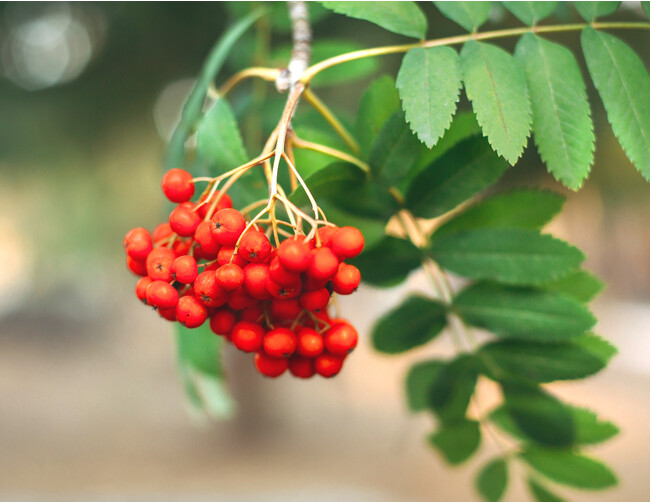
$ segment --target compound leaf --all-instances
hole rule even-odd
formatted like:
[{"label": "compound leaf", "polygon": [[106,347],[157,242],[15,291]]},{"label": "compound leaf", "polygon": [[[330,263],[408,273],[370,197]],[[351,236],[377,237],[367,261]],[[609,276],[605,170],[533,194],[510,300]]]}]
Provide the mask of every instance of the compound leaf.
[{"label": "compound leaf", "polygon": [[544,343],[519,340],[505,340],[493,342],[485,345],[480,349],[479,354],[486,362],[485,366],[486,374],[496,380],[505,380],[522,379],[538,383],[543,383],[561,380],[580,379],[594,374],[605,368],[616,351],[608,342],[593,334],[587,333],[565,342],[559,343]]},{"label": "compound leaf", "polygon": [[354,1],[319,1],[323,6],[337,13],[371,22],[389,31],[406,36],[421,39],[425,37],[427,29],[427,19],[415,2],[409,1],[395,2],[397,1],[377,2],[370,5],[366,2]]},{"label": "compound leaf", "polygon": [[507,486],[508,478],[508,468],[506,460],[502,458],[496,458],[485,465],[479,473],[476,479],[476,488],[486,502],[498,502],[504,494]]},{"label": "compound leaf", "polygon": [[401,353],[426,343],[436,337],[446,325],[446,308],[441,303],[422,296],[411,296],[400,305],[383,316],[375,323],[371,334],[374,347],[381,352],[393,354]]},{"label": "compound leaf", "polygon": [[524,150],[531,128],[531,110],[526,83],[522,70],[512,55],[500,48],[490,44],[470,40],[464,44],[460,58],[467,97],[472,101],[473,109],[485,135],[494,149],[510,163],[514,165]]},{"label": "compound leaf", "polygon": [[576,60],[570,51],[562,46],[528,33],[521,38],[517,45],[515,55],[525,73],[531,100],[534,138],[542,159],[553,176],[571,189],[578,189],[586,178],[593,162],[595,143],[595,137],[584,83]]},{"label": "compound leaf", "polygon": [[561,341],[581,335],[595,324],[596,320],[587,308],[576,300],[559,294],[533,289],[507,287],[495,284],[479,282],[463,290],[456,298],[454,302],[455,309],[461,317],[471,324],[487,329],[502,337],[511,337],[535,341]]},{"label": "compound leaf", "polygon": [[476,31],[489,17],[491,6],[491,2],[487,1],[477,1],[473,2],[463,1],[435,1],[434,3],[443,15],[461,26],[466,30],[472,32]]},{"label": "compound leaf", "polygon": [[349,262],[360,269],[363,281],[376,286],[389,286],[397,284],[406,279],[408,273],[420,266],[422,257],[421,251],[409,241],[393,237],[387,236],[372,248]]},{"label": "compound leaf", "polygon": [[414,413],[425,410],[429,404],[429,395],[441,372],[446,366],[443,361],[433,360],[418,363],[411,367],[406,378],[406,389],[407,403],[410,410]]},{"label": "compound leaf", "polygon": [[498,157],[483,138],[475,136],[459,142],[417,175],[413,179],[406,193],[405,205],[418,217],[432,218],[446,213],[464,201],[485,189],[497,181],[508,167],[507,163]]},{"label": "compound leaf", "polygon": [[583,50],[589,71],[607,112],[607,116],[614,132],[629,159],[646,179],[650,181],[650,77],[641,60],[628,45],[612,35],[588,27],[583,30],[581,38]]},{"label": "compound leaf", "polygon": [[429,148],[433,146],[449,127],[455,112],[461,86],[461,78],[459,61],[457,52],[450,47],[412,48],[404,57],[397,78],[397,86],[407,121],[420,140]]},{"label": "compound leaf", "polygon": [[564,294],[572,297],[584,303],[587,303],[600,293],[604,287],[604,283],[594,275],[585,270],[577,270],[560,279],[546,283],[540,286],[544,289]]},{"label": "compound leaf", "polygon": [[587,490],[598,490],[608,488],[616,485],[618,481],[615,475],[606,465],[592,458],[566,450],[533,448],[520,453],[520,457],[533,468],[551,480],[558,483]]},{"label": "compound leaf", "polygon": [[525,285],[540,283],[564,276],[576,268],[584,260],[584,256],[580,250],[560,240],[533,230],[521,229],[485,229],[479,228],[442,236],[434,240],[431,249],[433,256],[441,266],[457,274],[474,279],[488,279],[510,284]]},{"label": "compound leaf", "polygon": [[460,464],[469,458],[476,450],[480,443],[481,436],[479,424],[476,420],[464,420],[453,423],[443,424],[439,429],[428,438],[431,445],[437,448],[447,462],[452,465]]},{"label": "compound leaf", "polygon": [[541,20],[551,15],[557,7],[558,1],[520,1],[516,2],[512,1],[505,1],[507,2],[502,2],[505,7],[509,11],[523,23],[531,26],[536,24]]},{"label": "compound leaf", "polygon": [[618,9],[621,3],[620,1],[580,1],[573,4],[580,15],[586,22],[592,22],[596,20],[596,18],[612,14]]}]

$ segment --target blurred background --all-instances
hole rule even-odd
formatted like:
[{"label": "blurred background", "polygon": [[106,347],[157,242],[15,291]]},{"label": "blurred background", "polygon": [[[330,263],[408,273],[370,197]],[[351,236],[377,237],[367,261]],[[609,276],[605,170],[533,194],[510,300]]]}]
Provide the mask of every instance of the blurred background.
[{"label": "blurred background", "polygon": [[[486,439],[479,456],[470,465],[451,470],[426,444],[431,418],[408,415],[402,392],[404,373],[416,359],[452,353],[444,338],[408,356],[391,358],[373,352],[366,336],[374,318],[408,290],[426,289],[426,281],[416,273],[401,287],[389,290],[362,289],[343,303],[344,313],[358,326],[362,341],[341,375],[332,381],[264,380],[257,375],[249,358],[228,350],[225,355],[229,384],[238,406],[237,418],[220,423],[201,422],[189,415],[175,366],[175,348],[169,325],[141,306],[132,293],[135,281],[123,264],[122,237],[132,226],[154,227],[163,217],[163,197],[159,187],[165,144],[204,58],[227,24],[252,6],[239,3],[0,3],[0,396],[0,500],[4,500],[419,501],[476,501],[471,482],[478,467],[497,450]],[[584,382],[558,384],[552,388],[563,397],[594,408],[621,426],[621,436],[594,451],[621,475],[621,487],[601,494],[570,493],[571,500],[647,501],[650,430],[650,186],[629,163],[613,135],[595,91],[588,82],[597,137],[596,163],[582,191],[569,194],[565,210],[548,228],[587,252],[586,266],[607,281],[607,291],[593,304],[599,323],[596,331],[614,342],[621,351],[607,371]],[[363,47],[403,42],[402,38],[367,23],[329,14],[311,4],[316,19],[315,40],[341,38]],[[264,63],[280,57],[289,41],[284,3],[277,3],[260,29],[270,31],[271,52],[254,55],[256,37],[242,40],[218,81],[258,57]],[[319,95],[347,120],[352,121],[360,95],[370,78],[364,77],[340,86],[322,86]],[[502,183],[546,186],[565,192],[547,175],[533,147]],[[251,152],[264,131],[245,115],[249,84],[231,98]],[[440,16],[430,4],[423,4],[434,38],[460,33],[460,29]],[[650,64],[650,32],[617,33]],[[518,26],[513,16],[495,7],[485,28]],[[399,56],[373,62],[368,77],[397,71]],[[613,19],[643,20],[639,2],[625,2]],[[515,474],[506,501],[525,500],[523,483]],[[553,37],[579,53],[579,37],[575,33]],[[282,101],[271,85],[263,84],[270,108]],[[561,22],[576,20],[573,8],[563,5],[557,14]],[[512,50],[513,39],[502,44]]]}]

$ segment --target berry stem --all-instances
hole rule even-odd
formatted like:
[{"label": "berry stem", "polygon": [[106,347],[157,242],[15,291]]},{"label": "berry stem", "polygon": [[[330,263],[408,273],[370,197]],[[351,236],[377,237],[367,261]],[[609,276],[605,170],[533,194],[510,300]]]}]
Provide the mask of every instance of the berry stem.
[{"label": "berry stem", "polygon": [[370,173],[370,166],[360,159],[339,150],[320,144],[301,139],[293,133],[291,137],[292,142],[295,147],[319,152],[330,156],[353,164],[357,166],[365,172]]},{"label": "berry stem", "polygon": [[360,152],[360,147],[358,143],[341,122],[337,118],[333,113],[316,95],[310,88],[307,88],[304,93],[304,98],[313,108],[321,114],[321,115],[354,153],[358,155]]},{"label": "berry stem", "polygon": [[218,90],[212,84],[208,89],[208,96],[213,99],[218,99],[222,98],[241,82],[247,79],[254,78],[259,78],[266,81],[273,82],[277,79],[281,72],[281,70],[273,68],[257,67],[251,67],[240,71],[229,78]]}]

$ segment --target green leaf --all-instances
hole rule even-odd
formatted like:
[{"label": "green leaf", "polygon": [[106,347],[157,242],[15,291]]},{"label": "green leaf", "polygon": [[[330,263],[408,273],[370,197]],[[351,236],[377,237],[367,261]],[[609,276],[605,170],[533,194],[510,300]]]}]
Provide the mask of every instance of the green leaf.
[{"label": "green leaf", "polygon": [[650,77],[641,60],[630,47],[614,36],[587,27],[583,31],[581,39],[587,65],[593,81],[601,97],[613,130],[629,159],[646,179],[650,181]]},{"label": "green leaf", "polygon": [[536,230],[541,228],[560,212],[565,200],[560,194],[548,190],[523,188],[496,195],[482,200],[454,217],[435,230],[434,238],[462,231],[483,228],[503,228]]},{"label": "green leaf", "polygon": [[415,48],[408,51],[403,60],[397,78],[397,86],[407,121],[420,140],[429,148],[433,146],[449,127],[451,123],[462,86],[459,61],[457,52],[449,47],[434,47],[430,48]]},{"label": "green leaf", "polygon": [[521,453],[520,457],[532,467],[548,478],[558,483],[587,490],[598,490],[608,488],[616,485],[618,481],[615,475],[606,465],[592,458],[565,450],[530,449]]},{"label": "green leaf", "polygon": [[570,408],[573,418],[576,431],[576,444],[597,444],[605,441],[613,437],[618,434],[620,430],[616,425],[609,421],[599,419],[596,413],[586,408],[571,406]]},{"label": "green leaf", "polygon": [[575,437],[573,419],[570,409],[556,398],[538,387],[515,384],[502,384],[506,410],[519,430],[532,440],[543,445],[555,447],[562,447],[572,445]]},{"label": "green leaf", "polygon": [[211,50],[207,57],[195,84],[182,109],[180,122],[174,131],[170,142],[170,146],[165,159],[165,169],[180,167],[184,162],[184,145],[186,140],[192,133],[196,122],[201,114],[208,88],[219,72],[230,52],[240,38],[253,24],[259,18],[266,13],[266,9],[258,9],[241,19],[224,33]]},{"label": "green leaf", "polygon": [[508,477],[508,469],[507,462],[502,458],[496,458],[484,466],[479,473],[476,479],[476,488],[486,502],[498,502],[503,496],[507,487]]},{"label": "green leaf", "polygon": [[[378,70],[380,64],[376,58],[363,58],[331,67],[318,74],[310,85],[314,87],[346,83],[365,78]],[[360,50],[366,47],[354,42],[336,39],[315,40],[312,49],[312,64],[343,54]],[[282,67],[286,66],[291,59],[292,45],[284,45],[273,52],[270,58],[270,64]]]},{"label": "green leaf", "polygon": [[522,71],[513,56],[502,49],[493,45],[470,40],[464,44],[460,58],[467,96],[472,102],[472,106],[479,123],[493,148],[510,163],[514,165],[524,150],[531,128],[531,109],[525,79]]},{"label": "green leaf", "polygon": [[363,158],[367,158],[371,147],[384,125],[392,115],[400,109],[400,105],[399,96],[393,78],[388,75],[384,75],[373,81],[364,93],[360,101],[358,116],[355,128],[356,134],[360,147]]},{"label": "green leaf", "polygon": [[489,17],[491,6],[491,2],[487,1],[435,1],[434,3],[444,16],[450,19],[458,24],[468,31],[473,32],[477,30]]},{"label": "green leaf", "polygon": [[337,13],[351,17],[366,20],[376,24],[389,31],[406,36],[420,39],[425,38],[427,29],[427,22],[426,18],[415,2],[408,1],[398,2],[376,2],[369,6],[368,2],[352,1],[320,1],[321,4]]},{"label": "green leaf", "polygon": [[228,393],[224,383],[225,378],[221,361],[221,351],[224,343],[222,338],[214,335],[206,325],[196,329],[190,329],[177,325],[175,329],[176,335],[178,367],[188,397],[193,407],[213,418],[222,418],[231,416],[234,412],[235,408],[234,402]]},{"label": "green leaf", "polygon": [[576,268],[584,260],[584,256],[580,250],[549,235],[543,235],[534,230],[502,228],[468,230],[440,237],[434,240],[431,249],[434,259],[443,267],[459,275],[474,279],[488,279],[510,284],[523,285],[536,284],[564,276]]},{"label": "green leaf", "polygon": [[520,1],[516,2],[512,1],[504,1],[503,4],[506,8],[509,11],[521,21],[525,24],[530,25],[535,25],[541,20],[551,15],[557,7],[558,2],[554,1]]},{"label": "green leaf", "polygon": [[370,152],[370,164],[373,172],[376,176],[390,184],[396,183],[403,179],[412,167],[420,152],[420,144],[411,131],[404,119],[404,114],[401,110],[393,114],[385,124],[375,141]]},{"label": "green leaf", "polygon": [[531,100],[534,138],[542,159],[553,176],[571,189],[578,189],[586,178],[593,162],[595,139],[589,105],[583,80],[576,60],[571,52],[562,46],[528,33],[521,38],[517,45],[515,55],[523,70],[526,77]]},{"label": "green leaf", "polygon": [[407,403],[410,411],[414,413],[423,411],[428,407],[429,403],[431,390],[440,376],[441,372],[447,366],[444,362],[436,360],[431,360],[418,363],[411,367],[406,378],[406,389]]},{"label": "green leaf", "polygon": [[428,407],[445,423],[456,422],[465,418],[466,412],[477,382],[479,364],[476,358],[470,355],[461,355],[448,363],[440,372],[437,379],[430,388],[428,399]]},{"label": "green leaf", "polygon": [[533,479],[528,479],[527,483],[532,495],[537,502],[566,502],[564,499],[552,493],[547,489]]},{"label": "green leaf", "polygon": [[469,198],[480,192],[497,181],[509,166],[495,154],[483,138],[475,136],[458,143],[417,175],[411,183],[406,194],[405,205],[417,217],[432,218],[444,214]]},{"label": "green leaf", "polygon": [[422,259],[421,251],[409,241],[393,237],[387,236],[371,249],[366,251],[356,258],[348,261],[360,269],[363,282],[377,286],[392,286],[403,281],[411,271],[419,267]]},{"label": "green leaf", "polygon": [[540,285],[544,289],[560,293],[570,296],[584,303],[588,303],[604,289],[604,282],[586,270],[577,270],[560,279]]},{"label": "green leaf", "polygon": [[446,325],[446,309],[441,303],[421,296],[410,296],[400,305],[383,316],[375,323],[371,334],[374,347],[378,351],[391,354],[401,353],[424,344],[436,337]]},{"label": "green leaf", "polygon": [[650,2],[646,1],[642,1],[641,4],[641,6],[647,17],[650,18]]},{"label": "green leaf", "polygon": [[227,101],[220,98],[205,115],[199,126],[197,134],[197,150],[199,157],[210,162],[216,169],[211,172],[215,175],[221,174],[247,162],[249,158],[246,152],[236,119]]},{"label": "green leaf", "polygon": [[500,336],[543,341],[561,341],[578,336],[588,330],[595,324],[596,320],[585,306],[573,299],[554,293],[532,289],[506,287],[489,283],[477,283],[462,291],[455,299],[454,304],[456,310],[468,323],[487,329]]},{"label": "green leaf", "polygon": [[[341,187],[350,184],[356,185],[364,182],[365,174],[361,169],[354,165],[342,162],[336,162],[316,172],[305,179],[305,182],[316,199],[323,198],[327,198],[338,193],[341,189]],[[303,188],[300,185],[289,197],[291,201],[298,206],[304,206],[310,203]]]},{"label": "green leaf", "polygon": [[489,377],[498,380],[504,380],[523,379],[538,383],[585,378],[602,370],[607,364],[616,351],[608,342],[595,335],[587,333],[566,342],[554,344],[513,340],[506,340],[494,342],[485,345],[480,349],[479,354],[485,361],[486,373]]},{"label": "green leaf", "polygon": [[[595,413],[587,409],[574,406],[568,406],[573,422],[575,440],[575,444],[580,445],[585,445],[596,444],[605,441],[618,434],[619,428],[611,422],[599,419]],[[504,406],[500,406],[491,412],[489,416],[490,421],[497,425],[500,429],[517,438],[523,440],[527,440],[526,436],[514,422]]]},{"label": "green leaf", "polygon": [[454,423],[444,424],[428,438],[431,445],[437,448],[447,462],[452,465],[456,465],[461,463],[468,459],[476,450],[480,443],[481,436],[479,422],[472,420],[465,420]]},{"label": "green leaf", "polygon": [[580,15],[586,22],[592,22],[596,20],[596,18],[609,15],[616,12],[621,3],[620,1],[580,1],[573,4]]},{"label": "green leaf", "polygon": [[453,118],[450,128],[446,131],[441,139],[430,149],[423,148],[419,157],[409,176],[411,179],[423,169],[432,163],[459,142],[472,136],[480,135],[480,127],[473,112],[458,112]]}]

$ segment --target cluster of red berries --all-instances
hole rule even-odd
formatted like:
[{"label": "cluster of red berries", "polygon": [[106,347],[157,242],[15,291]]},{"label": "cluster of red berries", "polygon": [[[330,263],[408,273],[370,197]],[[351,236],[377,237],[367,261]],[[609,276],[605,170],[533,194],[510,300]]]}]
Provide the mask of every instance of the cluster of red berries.
[{"label": "cluster of red berries", "polygon": [[330,318],[327,311],[332,293],[347,295],[355,291],[361,280],[359,269],[343,261],[356,256],[362,251],[364,240],[360,231],[353,227],[322,226],[309,241],[303,234],[287,238],[275,249],[260,225],[249,225],[240,211],[233,209],[230,196],[216,191],[208,202],[201,197],[197,203],[190,202],[195,190],[192,176],[184,170],[172,169],[163,176],[162,187],[167,198],[179,205],[171,212],[168,222],[160,224],[151,235],[145,228],[130,229],[124,240],[128,268],[140,277],[135,289],[137,297],[145,304],[151,306],[165,319],[178,322],[188,328],[197,328],[207,321],[214,334],[223,336],[241,351],[255,353],[254,363],[259,372],[270,377],[277,377],[288,369],[296,377],[309,378],[316,374],[331,378],[341,370],[345,358],[356,346],[359,334],[346,320]]}]

